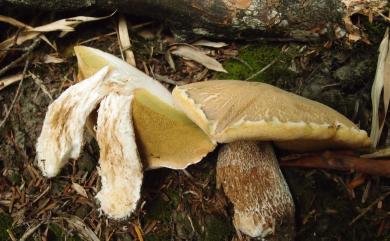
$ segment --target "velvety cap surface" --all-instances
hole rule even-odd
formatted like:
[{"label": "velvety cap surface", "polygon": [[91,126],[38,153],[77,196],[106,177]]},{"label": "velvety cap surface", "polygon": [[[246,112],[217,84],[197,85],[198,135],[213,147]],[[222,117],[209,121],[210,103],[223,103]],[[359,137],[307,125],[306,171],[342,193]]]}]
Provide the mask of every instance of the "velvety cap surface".
[{"label": "velvety cap surface", "polygon": [[362,130],[340,113],[322,104],[305,98],[264,83],[227,80],[214,80],[179,86],[174,89],[173,95],[177,105],[214,140],[224,143],[240,140],[270,140],[274,141],[317,140],[326,140],[327,145],[338,145],[348,147],[363,147],[371,144],[366,132]]}]

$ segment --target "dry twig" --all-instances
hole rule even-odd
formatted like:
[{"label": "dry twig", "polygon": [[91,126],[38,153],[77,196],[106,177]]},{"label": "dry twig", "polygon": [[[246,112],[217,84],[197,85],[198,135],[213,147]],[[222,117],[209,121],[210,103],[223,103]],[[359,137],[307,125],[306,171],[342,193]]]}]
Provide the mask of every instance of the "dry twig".
[{"label": "dry twig", "polygon": [[362,217],[378,203],[381,201],[383,201],[386,197],[390,195],[390,192],[388,192],[386,193],[377,199],[366,208],[357,216],[348,224],[351,225],[353,224]]},{"label": "dry twig", "polygon": [[12,68],[20,62],[29,56],[34,49],[38,46],[41,40],[40,38],[36,38],[31,45],[27,48],[26,52],[6,66],[1,69],[0,72],[0,76],[2,75]]},{"label": "dry twig", "polygon": [[357,156],[350,152],[344,152],[340,151],[336,152],[326,151],[325,152],[319,153],[303,156],[298,157],[291,160],[281,160],[280,165],[287,167],[295,167],[316,168],[331,169],[345,171],[352,171],[364,173],[372,175],[383,176],[390,176],[390,160],[377,160],[362,158]]},{"label": "dry twig", "polygon": [[0,123],[0,130],[3,127],[9,117],[10,114],[15,104],[18,99],[22,85],[23,85],[24,78],[30,62],[29,63],[29,59],[27,59],[25,64],[22,76],[22,78],[19,83],[17,90],[13,99],[11,103],[11,105],[6,113],[5,117],[4,118]]}]

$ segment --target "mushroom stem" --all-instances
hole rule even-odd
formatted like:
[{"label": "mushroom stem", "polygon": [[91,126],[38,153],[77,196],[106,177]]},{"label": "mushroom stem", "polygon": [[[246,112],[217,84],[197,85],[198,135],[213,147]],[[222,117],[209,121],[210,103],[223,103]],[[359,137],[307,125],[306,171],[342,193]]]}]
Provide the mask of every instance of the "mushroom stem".
[{"label": "mushroom stem", "polygon": [[221,148],[218,156],[217,169],[217,186],[222,187],[226,195],[234,206],[234,218],[233,222],[236,229],[252,237],[270,237],[266,240],[282,240],[284,241],[293,240],[294,236],[294,216],[295,210],[293,200],[286,182],[281,172],[271,144],[267,142],[241,141],[237,141],[225,145]]}]

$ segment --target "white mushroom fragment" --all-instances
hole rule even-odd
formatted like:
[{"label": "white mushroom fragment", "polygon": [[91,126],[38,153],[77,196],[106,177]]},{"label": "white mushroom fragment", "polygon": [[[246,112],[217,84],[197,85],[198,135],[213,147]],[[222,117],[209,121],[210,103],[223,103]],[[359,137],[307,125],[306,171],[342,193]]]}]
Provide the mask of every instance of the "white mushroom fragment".
[{"label": "white mushroom fragment", "polygon": [[83,143],[84,126],[89,115],[94,110],[101,100],[107,93],[103,87],[104,80],[109,70],[107,66],[94,75],[78,84],[70,87],[65,91],[50,105],[46,114],[41,133],[37,141],[36,148],[38,165],[46,177],[54,177],[67,162],[71,158],[75,159],[79,156]]},{"label": "white mushroom fragment", "polygon": [[100,202],[101,210],[111,218],[120,219],[125,218],[131,214],[135,209],[140,196],[143,174],[142,165],[137,150],[134,131],[131,118],[131,107],[132,96],[122,96],[114,93],[109,95],[101,102],[97,122],[96,138],[100,148],[99,171],[101,178],[102,186],[96,197]]},{"label": "white mushroom fragment", "polygon": [[[299,149],[304,150],[316,148],[333,147],[358,148],[370,145],[370,140],[365,131],[361,130],[345,117],[329,107],[264,83],[226,80],[220,80],[195,83],[177,87],[172,91],[176,102],[186,114],[214,140],[224,143],[232,143],[221,149],[217,167],[217,178],[234,206],[234,223],[237,229],[250,236],[264,237],[273,234],[276,240],[292,240],[293,236],[291,222],[294,214],[293,201],[277,164],[271,148],[253,146],[253,142],[235,142],[240,140],[253,141],[275,141],[291,149]],[[268,191],[272,182],[274,187],[280,188],[272,192]],[[260,163],[252,164],[257,156]],[[245,215],[254,210],[259,210],[249,215]],[[240,151],[233,155],[233,150]],[[247,189],[250,193],[242,192]],[[290,223],[290,227],[285,226]]]}]

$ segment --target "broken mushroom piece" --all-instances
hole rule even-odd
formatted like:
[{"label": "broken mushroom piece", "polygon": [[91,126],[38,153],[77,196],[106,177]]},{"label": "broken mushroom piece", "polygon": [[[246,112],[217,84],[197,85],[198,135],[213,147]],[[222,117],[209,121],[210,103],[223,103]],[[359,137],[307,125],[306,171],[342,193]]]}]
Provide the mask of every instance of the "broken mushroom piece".
[{"label": "broken mushroom piece", "polygon": [[101,100],[107,93],[107,89],[103,87],[105,78],[110,68],[105,67],[94,75],[78,84],[70,87],[59,96],[48,108],[44,121],[41,133],[37,141],[36,147],[38,167],[42,170],[44,176],[50,177],[54,177],[67,162],[71,158],[75,159],[79,156],[83,143],[84,126],[89,115],[94,110]]},{"label": "broken mushroom piece", "polygon": [[[275,159],[272,149],[259,144],[255,146],[252,141],[276,141],[289,147],[296,147],[302,150],[307,149],[331,147],[355,148],[366,147],[370,145],[370,140],[365,131],[361,130],[345,117],[336,111],[320,103],[313,101],[264,83],[227,80],[218,80],[195,83],[176,87],[172,94],[179,107],[215,141],[228,144],[219,153],[217,168],[217,179],[234,206],[234,223],[237,229],[250,236],[263,237],[274,234],[274,240],[291,240],[294,235],[291,227],[285,224],[290,224],[294,214],[293,201]],[[268,191],[271,184],[279,189]],[[296,143],[310,143],[310,146],[296,145]],[[261,163],[253,164],[255,158]]]},{"label": "broken mushroom piece", "polygon": [[[206,155],[214,149],[215,145],[201,129],[195,124],[183,113],[174,106],[174,102],[170,92],[161,84],[144,73],[120,59],[108,53],[93,48],[82,46],[77,46],[74,48],[78,60],[79,74],[80,78],[85,78],[95,73],[104,66],[108,65],[112,71],[107,78],[115,79],[116,85],[126,86],[117,90],[122,92],[126,89],[136,90],[135,92],[127,91],[134,95],[132,116],[139,152],[147,170],[161,167],[165,167],[175,169],[183,169],[192,164],[199,162]],[[89,120],[89,130],[93,131],[96,117]]]},{"label": "broken mushroom piece", "polygon": [[[99,173],[102,177],[102,188],[97,197],[101,204],[101,208],[108,216],[116,219],[127,217],[134,210],[139,197],[139,192],[142,181],[142,169],[139,159],[134,135],[136,134],[138,144],[142,160],[147,168],[169,167],[175,169],[183,169],[189,165],[198,162],[208,153],[214,149],[215,145],[201,129],[196,125],[183,113],[173,106],[173,99],[169,91],[157,81],[112,55],[95,49],[84,47],[78,47],[76,51],[78,56],[80,76],[89,76],[86,80],[81,81],[63,92],[48,108],[42,130],[36,146],[38,165],[46,177],[55,177],[69,159],[78,159],[84,142],[84,132],[89,124],[91,130],[95,131],[94,125],[98,122],[97,133],[94,133],[101,149],[100,168]],[[108,95],[97,114],[96,109],[102,100]],[[132,104],[125,97],[134,96]],[[96,114],[95,122],[91,121],[92,114]],[[123,123],[117,123],[117,119],[121,119]],[[126,184],[128,180],[132,180],[131,184]],[[113,97],[115,94],[122,97]],[[119,128],[124,128],[122,133]]]},{"label": "broken mushroom piece", "polygon": [[132,105],[132,111],[133,121],[139,153],[149,169],[153,169],[161,167],[165,167],[173,169],[183,169],[192,164],[199,162],[206,155],[214,149],[215,145],[201,129],[194,123],[182,112],[170,106],[144,89],[137,89],[134,93],[134,99]]},{"label": "broken mushroom piece", "polygon": [[97,122],[96,138],[100,148],[99,169],[102,186],[96,197],[100,202],[101,210],[110,217],[116,219],[127,218],[135,209],[140,196],[143,174],[142,165],[137,150],[131,116],[131,110],[130,106],[133,96],[122,96],[114,93],[109,95],[101,102]]}]

